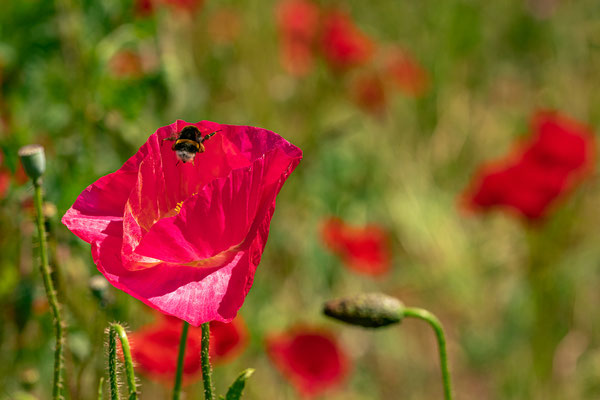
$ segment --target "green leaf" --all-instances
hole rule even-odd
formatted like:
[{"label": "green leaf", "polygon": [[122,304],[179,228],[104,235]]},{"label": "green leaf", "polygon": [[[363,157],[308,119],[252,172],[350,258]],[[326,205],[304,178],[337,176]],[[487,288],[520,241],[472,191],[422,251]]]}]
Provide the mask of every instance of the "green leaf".
[{"label": "green leaf", "polygon": [[229,388],[228,392],[227,392],[225,400],[238,400],[241,398],[243,390],[244,389],[246,380],[253,374],[255,370],[252,367],[243,371],[237,378]]}]

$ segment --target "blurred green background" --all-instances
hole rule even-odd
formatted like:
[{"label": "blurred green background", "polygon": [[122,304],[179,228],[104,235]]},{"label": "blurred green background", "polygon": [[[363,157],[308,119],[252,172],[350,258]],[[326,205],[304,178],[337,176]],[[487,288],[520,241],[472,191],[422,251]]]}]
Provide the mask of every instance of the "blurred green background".
[{"label": "blurred green background", "polygon": [[[214,369],[218,393],[246,366],[258,369],[247,385],[246,399],[293,399],[298,396],[265,356],[264,337],[301,323],[325,327],[336,334],[352,360],[352,370],[344,384],[323,396],[329,399],[438,399],[442,394],[434,336],[425,324],[407,320],[402,326],[374,332],[343,326],[320,316],[321,303],[332,297],[379,290],[437,314],[447,329],[451,367],[457,399],[600,399],[600,245],[599,187],[594,177],[585,181],[557,207],[544,224],[530,226],[503,212],[467,217],[457,206],[457,199],[481,162],[503,156],[527,131],[530,117],[539,108],[557,109],[597,129],[600,122],[600,4],[597,0],[413,1],[392,2],[321,1],[320,5],[342,7],[374,42],[406,48],[430,75],[428,92],[416,98],[399,93],[389,95],[382,113],[374,114],[357,106],[349,91],[353,75],[335,73],[318,57],[313,70],[301,79],[288,74],[280,63],[280,43],[273,1],[207,1],[192,12],[161,3],[145,15],[127,0],[3,0],[0,15],[0,168],[11,178],[0,200],[0,399],[50,398],[53,334],[37,264],[37,245],[31,207],[32,188],[19,171],[17,149],[29,142],[45,145],[48,163],[45,181],[51,259],[68,323],[67,394],[71,399],[92,399],[105,367],[104,330],[110,320],[124,321],[133,330],[153,319],[140,302],[111,287],[107,304],[100,304],[87,287],[90,276],[97,274],[88,246],[66,230],[59,220],[81,191],[99,177],[118,169],[156,129],[178,119],[258,126],[277,132],[304,151],[304,160],[282,189],[266,249],[252,288],[241,311],[251,333],[250,345],[237,360]],[[394,268],[378,279],[350,272],[322,243],[319,232],[323,219],[337,215],[355,226],[378,223],[391,234]],[[141,377],[141,399],[167,399],[171,390]],[[200,382],[188,388],[188,398],[200,398]]]}]

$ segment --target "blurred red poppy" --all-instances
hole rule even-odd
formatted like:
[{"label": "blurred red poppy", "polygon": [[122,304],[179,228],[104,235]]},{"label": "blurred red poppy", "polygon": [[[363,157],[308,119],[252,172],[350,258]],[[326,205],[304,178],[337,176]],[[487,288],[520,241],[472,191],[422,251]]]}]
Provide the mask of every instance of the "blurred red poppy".
[{"label": "blurred red poppy", "polygon": [[[7,192],[10,185],[11,175],[10,171],[5,167],[1,164],[3,164],[3,155],[0,151],[0,199],[3,199],[6,195]],[[20,162],[19,165],[21,164]]]},{"label": "blurred red poppy", "polygon": [[387,95],[382,77],[376,73],[368,73],[357,76],[352,83],[352,96],[357,105],[366,111],[372,114],[380,114],[384,111],[387,104]]},{"label": "blurred red poppy", "polygon": [[585,126],[563,115],[553,112],[538,112],[532,120],[533,138],[518,148],[504,160],[483,167],[463,196],[463,200],[468,208],[484,211],[498,207],[515,210],[528,220],[538,220],[544,218],[557,198],[571,190],[593,168],[594,146],[593,133]]},{"label": "blurred red poppy", "polygon": [[[246,326],[242,318],[239,316],[229,323],[225,323],[217,321],[210,322],[210,350],[211,362],[216,363],[227,361],[236,356],[244,349],[248,341],[248,334]],[[201,333],[201,329],[194,328],[196,335]]]},{"label": "blurred red poppy", "polygon": [[339,10],[336,10],[327,12],[323,18],[321,38],[321,50],[325,59],[333,69],[344,70],[354,67],[364,65],[370,61],[374,52],[375,46],[374,42],[355,25],[350,16]]},{"label": "blurred red poppy", "polygon": [[369,275],[380,275],[388,272],[391,266],[391,252],[389,246],[388,235],[383,229],[375,225],[369,225],[362,227],[351,226],[347,224],[339,218],[330,218],[323,223],[321,234],[323,240],[328,248],[338,255],[348,267],[359,273]]},{"label": "blurred red poppy", "polygon": [[[156,322],[129,334],[132,356],[136,364],[136,369],[153,379],[171,385],[177,368],[177,361],[180,337],[182,327],[181,320],[171,317],[161,318]],[[216,363],[227,361],[239,354],[246,347],[248,338],[246,326],[239,315],[230,323],[210,322],[210,352],[211,362]],[[189,327],[184,362],[184,383],[189,384],[200,378],[201,362],[201,328]]]},{"label": "blurred red poppy", "polygon": [[299,0],[284,0],[279,3],[276,9],[276,16],[280,39],[281,52],[280,52],[282,65],[288,73],[297,76],[305,76],[313,67],[315,41],[318,33],[319,17],[320,12],[318,6],[311,1]]},{"label": "blurred red poppy", "polygon": [[3,199],[6,195],[7,192],[10,185],[10,180],[11,176],[10,171],[6,170],[1,167],[0,168],[0,199]]},{"label": "blurred red poppy", "polygon": [[110,71],[115,77],[129,79],[135,79],[140,78],[143,74],[142,60],[139,54],[131,50],[122,50],[113,55],[109,62],[109,67]]},{"label": "blurred red poppy", "polygon": [[139,16],[147,16],[153,14],[156,6],[162,4],[174,10],[181,11],[185,13],[193,13],[199,10],[204,5],[204,0],[135,0],[134,11]]},{"label": "blurred red poppy", "polygon": [[[157,130],[138,151],[117,171],[101,178],[83,191],[61,221],[75,234],[92,245],[92,255],[98,269],[112,285],[139,299],[154,309],[187,321],[195,326],[213,320],[228,322],[234,318],[250,289],[266,242],[278,192],[302,158],[302,151],[273,132],[254,127],[226,125],[205,121],[193,124],[180,120]],[[193,162],[181,163],[166,139],[176,136],[187,126],[196,126],[203,134],[218,131],[216,135],[204,144],[206,151],[198,155]]]},{"label": "blurred red poppy", "polygon": [[316,396],[333,387],[340,384],[347,375],[349,368],[349,361],[343,350],[339,345],[333,335],[322,330],[311,328],[297,328],[285,333],[269,337],[266,342],[267,352],[272,361],[280,371],[294,386],[302,395],[309,397]]},{"label": "blurred red poppy", "polygon": [[146,16],[151,15],[154,11],[154,5],[153,0],[137,0],[135,1],[134,10],[136,15],[141,16]]},{"label": "blurred red poppy", "polygon": [[158,0],[162,3],[172,7],[173,8],[181,11],[188,12],[192,13],[197,11],[204,5],[204,0]]},{"label": "blurred red poppy", "polygon": [[223,44],[233,43],[239,36],[242,26],[242,20],[239,13],[234,7],[221,7],[212,13],[207,24],[207,32],[214,43]]},{"label": "blurred red poppy", "polygon": [[426,71],[407,51],[397,48],[393,48],[386,52],[386,70],[389,80],[392,84],[406,95],[418,97],[423,95],[427,91],[429,84],[429,79]]}]

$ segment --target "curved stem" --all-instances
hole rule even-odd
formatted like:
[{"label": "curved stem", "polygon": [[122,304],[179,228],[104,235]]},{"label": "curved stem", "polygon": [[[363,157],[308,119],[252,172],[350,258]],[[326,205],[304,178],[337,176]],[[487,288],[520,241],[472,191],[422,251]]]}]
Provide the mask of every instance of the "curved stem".
[{"label": "curved stem", "polygon": [[[111,323],[109,330],[109,368],[111,384],[111,398],[115,398],[115,388],[117,387],[116,376],[116,343],[115,336],[118,336],[121,342],[122,351],[125,365],[126,375],[129,391],[129,400],[137,400],[138,398],[133,363],[129,343],[126,332],[122,325],[115,323]],[[116,393],[118,399],[118,389]],[[111,363],[113,367],[111,368]]]},{"label": "curved stem", "polygon": [[441,323],[437,317],[428,311],[420,308],[406,308],[403,313],[405,317],[414,317],[426,321],[433,329],[437,337],[441,369],[444,392],[445,400],[452,400],[452,395],[451,382],[447,358],[445,337]]},{"label": "curved stem", "polygon": [[34,199],[36,211],[36,219],[40,245],[40,252],[41,264],[40,268],[49,305],[53,316],[53,320],[56,339],[56,344],[54,358],[54,370],[52,398],[56,400],[60,399],[63,380],[63,346],[64,340],[63,325],[56,293],[50,274],[50,269],[48,261],[48,254],[46,236],[44,224],[44,217],[42,209],[42,195],[40,179],[33,180],[34,188]]},{"label": "curved stem", "polygon": [[180,339],[178,356],[176,373],[174,386],[173,393],[173,400],[178,400],[180,397],[181,385],[183,372],[183,368],[186,348],[189,323],[183,320],[182,330]]},{"label": "curved stem", "polygon": [[202,372],[204,384],[204,390],[205,400],[214,400],[212,384],[212,376],[211,378],[212,371],[209,358],[209,349],[210,333],[209,322],[201,324],[202,333],[201,346],[201,360]]}]

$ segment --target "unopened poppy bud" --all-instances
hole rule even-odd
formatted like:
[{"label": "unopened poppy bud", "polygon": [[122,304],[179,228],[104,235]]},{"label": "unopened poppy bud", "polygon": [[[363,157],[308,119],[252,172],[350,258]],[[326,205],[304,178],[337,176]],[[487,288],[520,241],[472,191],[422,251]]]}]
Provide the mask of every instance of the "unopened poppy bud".
[{"label": "unopened poppy bud", "polygon": [[21,147],[18,152],[20,158],[23,166],[26,173],[34,182],[38,182],[41,177],[45,172],[46,164],[44,149],[41,145],[34,144]]},{"label": "unopened poppy bud", "polygon": [[399,323],[403,317],[404,305],[396,298],[379,293],[369,293],[350,297],[332,300],[326,303],[323,310],[324,314],[331,317],[348,323],[365,327],[376,328],[386,326],[392,324]]}]

